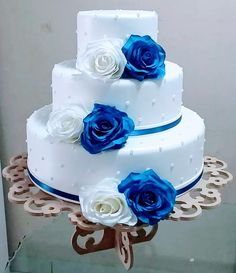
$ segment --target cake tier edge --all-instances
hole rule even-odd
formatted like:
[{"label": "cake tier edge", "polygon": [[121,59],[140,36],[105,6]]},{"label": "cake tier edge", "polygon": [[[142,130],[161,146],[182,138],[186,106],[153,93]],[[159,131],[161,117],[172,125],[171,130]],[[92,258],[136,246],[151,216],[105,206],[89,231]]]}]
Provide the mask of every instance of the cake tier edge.
[{"label": "cake tier edge", "polygon": [[52,74],[52,80],[53,110],[59,109],[71,104],[78,104],[83,106],[89,112],[91,112],[95,103],[111,105],[116,106],[119,110],[124,111],[132,118],[137,129],[143,129],[165,125],[178,119],[181,113],[183,82],[183,71],[180,66],[172,62],[166,61],[166,76],[161,80],[152,79],[141,82],[134,79],[121,79],[111,82],[104,82],[100,80],[96,80],[89,77],[77,70],[75,66],[75,60],[69,60],[55,65]]},{"label": "cake tier edge", "polygon": [[[42,108],[32,114],[27,123],[28,168],[32,176],[39,181],[51,188],[69,194],[78,196],[81,188],[90,185],[94,185],[106,178],[114,178],[122,180],[126,178],[131,172],[142,172],[149,168],[152,169],[162,177],[172,183],[175,188],[181,192],[181,189],[186,188],[200,177],[203,167],[204,136],[205,128],[203,120],[194,112],[184,107],[182,110],[182,120],[178,125],[166,131],[148,135],[138,136],[130,136],[126,144],[122,149],[109,151],[94,155],[89,154],[79,143],[69,144],[56,141],[47,133],[46,125],[51,108],[51,104]],[[69,198],[63,198],[72,201],[76,201]]]},{"label": "cake tier edge", "polygon": [[91,11],[80,11],[77,16],[77,55],[79,56],[84,53],[89,42],[96,40],[103,39],[108,37],[117,39],[126,40],[131,34],[142,35],[150,35],[156,42],[158,31],[158,17],[156,11],[126,10],[95,10]]}]

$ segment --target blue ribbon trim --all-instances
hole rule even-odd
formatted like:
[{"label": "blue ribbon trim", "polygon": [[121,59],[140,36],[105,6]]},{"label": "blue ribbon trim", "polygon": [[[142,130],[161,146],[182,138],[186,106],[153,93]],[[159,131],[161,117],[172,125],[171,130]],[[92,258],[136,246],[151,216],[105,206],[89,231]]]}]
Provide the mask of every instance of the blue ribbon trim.
[{"label": "blue ribbon trim", "polygon": [[203,174],[203,169],[201,173],[193,182],[192,182],[186,186],[177,190],[176,189],[176,194],[177,196],[184,193],[194,187],[197,183],[201,179]]},{"label": "blue ribbon trim", "polygon": [[182,116],[181,115],[178,119],[168,124],[152,128],[136,130],[132,131],[129,135],[130,136],[136,136],[150,134],[161,132],[172,128],[179,124],[182,118]]},{"label": "blue ribbon trim", "polygon": [[[72,200],[78,202],[79,202],[79,196],[68,193],[55,189],[52,187],[38,180],[28,169],[28,173],[30,178],[33,182],[33,183],[37,185],[43,190],[49,193],[51,193],[68,200]],[[191,183],[184,187],[175,191],[177,196],[189,190],[197,184],[197,183],[201,178],[203,174],[203,170],[200,175]]]},{"label": "blue ribbon trim", "polygon": [[54,194],[58,196],[66,199],[75,201],[79,202],[79,196],[68,193],[55,189],[40,181],[34,176],[33,175],[28,168],[28,173],[31,180],[43,190],[47,191],[46,192]]}]

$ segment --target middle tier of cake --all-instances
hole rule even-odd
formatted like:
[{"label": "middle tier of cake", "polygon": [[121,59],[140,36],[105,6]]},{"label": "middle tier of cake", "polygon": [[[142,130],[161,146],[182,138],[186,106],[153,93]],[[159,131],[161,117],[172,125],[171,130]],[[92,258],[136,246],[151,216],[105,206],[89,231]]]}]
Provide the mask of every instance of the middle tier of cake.
[{"label": "middle tier of cake", "polygon": [[165,125],[175,121],[181,116],[182,95],[183,87],[183,71],[181,67],[176,64],[170,62],[166,62],[166,72],[165,77],[161,80],[152,79],[141,82],[134,79],[120,79],[115,81],[105,82],[93,79],[80,72],[75,66],[75,60],[71,60],[55,65],[52,74],[53,104],[53,110],[55,110],[69,104],[78,104],[87,110],[88,113],[92,111],[95,102],[97,103],[114,106],[121,111],[125,112],[131,117],[135,124],[136,129],[143,129]]},{"label": "middle tier of cake", "polygon": [[[182,107],[182,119],[180,123],[174,127],[165,131],[152,134],[136,136],[130,136],[123,149],[107,151],[94,155],[89,153],[78,143],[70,144],[57,141],[47,133],[46,125],[51,111],[51,106],[45,106],[32,114],[27,123],[28,166],[33,181],[41,188],[53,194],[72,201],[76,201],[67,196],[78,196],[81,188],[88,185],[94,185],[106,178],[116,178],[122,180],[126,178],[131,172],[142,172],[149,168],[153,169],[157,173],[163,178],[171,182],[178,191],[185,190],[195,182],[201,175],[203,167],[203,158],[204,136],[205,127],[202,119],[194,112],[186,108]],[[62,196],[57,192],[66,194]]]}]

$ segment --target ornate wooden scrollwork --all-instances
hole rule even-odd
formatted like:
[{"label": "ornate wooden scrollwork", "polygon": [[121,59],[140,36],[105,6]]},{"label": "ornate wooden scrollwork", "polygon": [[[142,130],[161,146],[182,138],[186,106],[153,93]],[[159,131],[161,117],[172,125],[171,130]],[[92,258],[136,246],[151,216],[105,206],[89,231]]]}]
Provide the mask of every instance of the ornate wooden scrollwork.
[{"label": "ornate wooden scrollwork", "polygon": [[[32,183],[27,174],[27,155],[23,154],[14,157],[10,160],[10,164],[3,171],[3,176],[12,183],[8,195],[9,201],[23,205],[25,211],[35,216],[55,217],[64,211],[68,211],[68,216],[72,224],[75,225],[75,232],[72,238],[72,245],[75,251],[81,255],[103,250],[108,249],[115,248],[121,261],[127,270],[131,268],[133,264],[133,252],[132,245],[151,240],[155,235],[158,229],[157,225],[150,227],[144,225],[140,226],[131,227],[123,225],[117,225],[113,228],[109,228],[99,224],[92,223],[85,219],[81,212],[80,205],[68,202],[62,200],[47,194],[39,189]],[[227,166],[225,162],[214,157],[206,156],[204,162],[204,172],[202,180],[189,192],[177,198],[175,207],[173,211],[169,216],[167,220],[192,220],[201,215],[203,209],[208,209],[218,206],[221,202],[221,196],[219,189],[232,180],[232,175],[226,170]],[[100,233],[100,239],[97,239],[97,233]]]}]

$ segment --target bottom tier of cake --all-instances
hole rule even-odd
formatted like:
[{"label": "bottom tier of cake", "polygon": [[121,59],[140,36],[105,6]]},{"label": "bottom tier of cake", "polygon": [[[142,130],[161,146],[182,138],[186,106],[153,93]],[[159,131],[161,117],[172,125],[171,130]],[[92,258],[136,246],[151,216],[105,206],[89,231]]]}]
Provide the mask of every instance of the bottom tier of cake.
[{"label": "bottom tier of cake", "polygon": [[58,142],[49,135],[46,129],[46,124],[51,110],[51,106],[46,106],[34,112],[28,120],[27,125],[28,163],[29,174],[33,182],[38,185],[41,189],[60,198],[76,202],[81,188],[90,185],[94,185],[106,178],[115,178],[121,180],[125,179],[131,172],[142,172],[150,168],[154,170],[158,175],[172,183],[176,189],[179,195],[185,192],[197,183],[201,176],[203,165],[204,135],[205,129],[203,120],[194,112],[188,109],[183,107],[182,112],[182,120],[177,126],[165,131],[152,134],[137,136],[130,136],[125,146],[119,150],[106,151],[99,154],[93,155],[89,153],[78,143],[73,144]]}]

